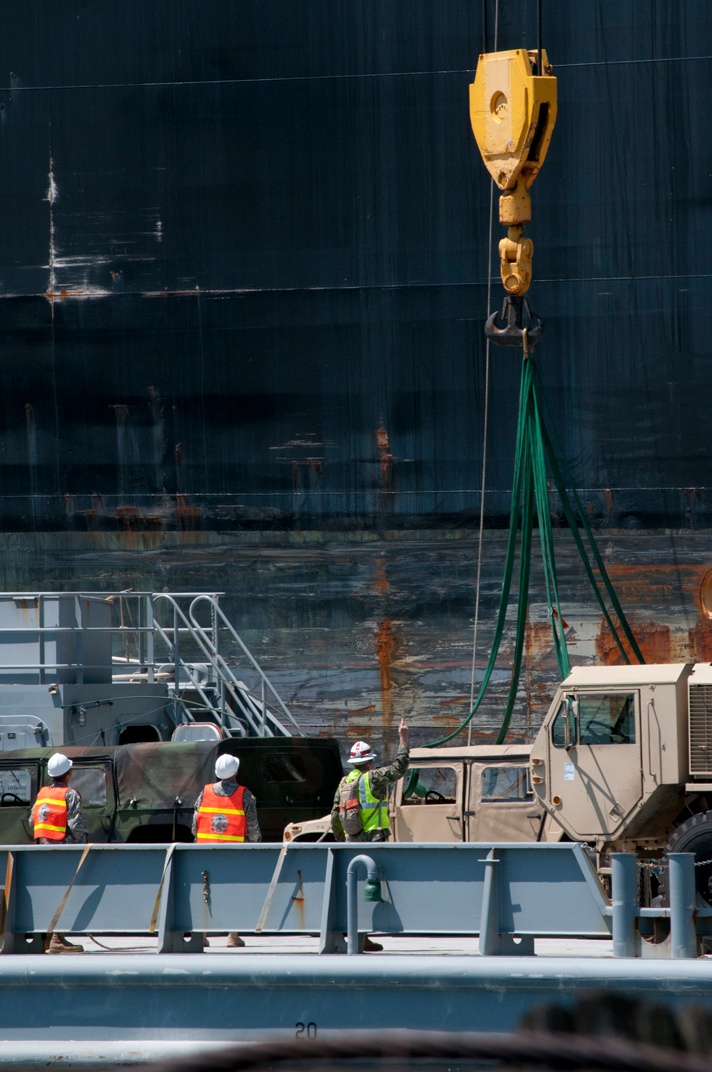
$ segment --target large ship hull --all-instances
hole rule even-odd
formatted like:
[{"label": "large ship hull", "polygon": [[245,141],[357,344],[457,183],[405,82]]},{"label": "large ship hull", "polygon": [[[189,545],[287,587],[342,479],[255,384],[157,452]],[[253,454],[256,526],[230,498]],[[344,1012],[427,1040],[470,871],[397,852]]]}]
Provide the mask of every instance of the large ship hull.
[{"label": "large ship hull", "polygon": [[[500,301],[490,183],[469,128],[468,89],[480,51],[536,45],[535,4],[508,3],[484,42],[480,7],[463,0],[413,0],[409,3],[172,0],[156,4],[31,0],[5,19],[0,47],[9,85],[0,96],[0,321],[3,385],[0,413],[0,518],[5,588],[223,587],[253,642],[264,636],[264,665],[283,679],[287,702],[317,728],[370,734],[390,745],[399,716],[413,712],[421,740],[457,725],[470,706],[474,618],[478,619],[475,682],[489,647],[510,504],[520,356],[515,352],[486,352],[482,322]],[[532,191],[535,252],[531,303],[547,327],[538,355],[552,423],[634,626],[656,655],[700,660],[710,648],[704,587],[710,522],[708,380],[709,84],[712,24],[703,1],[594,3],[544,13],[544,42],[559,82],[559,118],[545,167]],[[540,580],[535,576],[525,679],[512,731],[527,735],[556,677]],[[617,659],[562,534],[564,614],[572,618],[574,658]],[[485,442],[484,547],[480,604],[476,613],[477,540]],[[494,733],[503,706],[495,688],[476,731]],[[498,680],[506,682],[509,654],[503,649]]]}]

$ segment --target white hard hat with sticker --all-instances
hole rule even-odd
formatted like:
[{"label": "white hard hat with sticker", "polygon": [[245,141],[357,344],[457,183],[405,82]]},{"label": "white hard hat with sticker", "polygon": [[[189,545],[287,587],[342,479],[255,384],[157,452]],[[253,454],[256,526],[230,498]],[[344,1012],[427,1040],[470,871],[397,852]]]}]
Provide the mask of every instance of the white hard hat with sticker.
[{"label": "white hard hat with sticker", "polygon": [[363,741],[358,741],[351,747],[348,763],[354,765],[365,763],[376,759],[376,754],[371,750],[371,746],[367,743]]}]

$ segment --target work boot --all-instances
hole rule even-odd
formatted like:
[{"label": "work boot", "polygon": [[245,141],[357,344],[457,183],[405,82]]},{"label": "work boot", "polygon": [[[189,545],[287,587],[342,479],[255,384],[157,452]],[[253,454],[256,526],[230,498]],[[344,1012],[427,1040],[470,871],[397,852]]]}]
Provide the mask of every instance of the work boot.
[{"label": "work boot", "polygon": [[69,942],[63,935],[53,933],[45,947],[45,952],[49,954],[74,954],[84,952],[84,947],[79,944]]},{"label": "work boot", "polygon": [[227,948],[240,948],[245,947],[245,942],[237,932],[229,932],[227,940]]},{"label": "work boot", "polygon": [[365,952],[375,952],[383,950],[383,946],[379,943],[374,941],[367,935],[364,937],[363,950]]}]

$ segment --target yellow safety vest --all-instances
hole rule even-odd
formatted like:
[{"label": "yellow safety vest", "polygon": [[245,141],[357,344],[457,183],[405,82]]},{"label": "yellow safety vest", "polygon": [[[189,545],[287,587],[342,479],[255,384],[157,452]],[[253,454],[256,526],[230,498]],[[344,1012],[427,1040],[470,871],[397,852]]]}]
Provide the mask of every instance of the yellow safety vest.
[{"label": "yellow safety vest", "polygon": [[389,819],[387,801],[381,800],[373,795],[370,784],[370,772],[363,773],[354,768],[345,778],[343,782],[350,783],[358,779],[358,792],[363,830],[367,833],[373,830],[390,830],[390,823]]}]

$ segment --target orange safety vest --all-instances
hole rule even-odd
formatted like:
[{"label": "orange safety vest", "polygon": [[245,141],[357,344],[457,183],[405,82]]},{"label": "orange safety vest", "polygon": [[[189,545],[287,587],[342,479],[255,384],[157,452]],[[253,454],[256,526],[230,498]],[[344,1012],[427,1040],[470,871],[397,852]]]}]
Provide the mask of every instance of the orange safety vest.
[{"label": "orange safety vest", "polygon": [[68,787],[42,787],[39,792],[31,814],[34,831],[33,835],[35,839],[42,837],[55,841],[63,841],[67,832],[67,806],[66,799]]},{"label": "orange safety vest", "polygon": [[231,797],[220,796],[215,793],[212,783],[204,787],[203,796],[197,817],[196,828],[196,841],[205,841],[244,842],[246,837],[246,821],[244,807],[244,798],[245,788],[240,785]]}]

